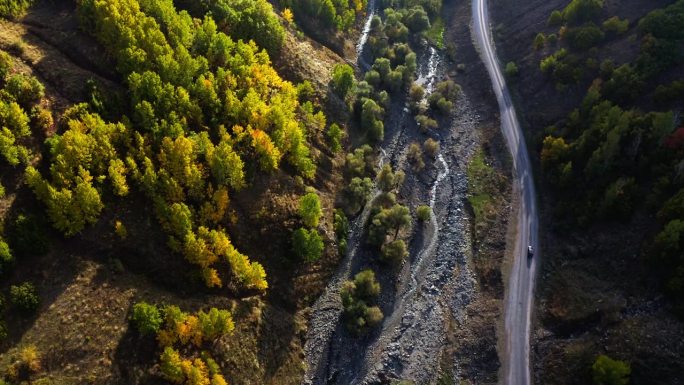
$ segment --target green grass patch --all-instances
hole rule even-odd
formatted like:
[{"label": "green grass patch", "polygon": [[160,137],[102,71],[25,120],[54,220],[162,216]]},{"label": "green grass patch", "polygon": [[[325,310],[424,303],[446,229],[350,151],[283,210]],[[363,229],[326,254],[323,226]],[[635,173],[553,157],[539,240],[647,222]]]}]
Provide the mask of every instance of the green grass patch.
[{"label": "green grass patch", "polygon": [[498,190],[499,177],[493,168],[486,163],[484,153],[480,148],[471,159],[467,170],[469,189],[468,199],[474,213],[475,227],[478,233],[483,229],[490,218],[495,206],[495,196]]},{"label": "green grass patch", "polygon": [[444,34],[445,28],[443,19],[441,17],[437,17],[432,23],[431,28],[426,32],[426,36],[429,42],[435,46],[440,49],[444,49],[445,45],[444,44]]}]

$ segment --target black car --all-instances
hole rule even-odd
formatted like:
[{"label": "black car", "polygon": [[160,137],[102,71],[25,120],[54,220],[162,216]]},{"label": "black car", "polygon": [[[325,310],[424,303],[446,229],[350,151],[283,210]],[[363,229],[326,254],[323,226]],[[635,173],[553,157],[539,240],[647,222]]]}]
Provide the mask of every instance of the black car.
[{"label": "black car", "polygon": [[527,256],[528,258],[532,258],[534,254],[533,247],[530,245],[528,245],[527,252]]}]

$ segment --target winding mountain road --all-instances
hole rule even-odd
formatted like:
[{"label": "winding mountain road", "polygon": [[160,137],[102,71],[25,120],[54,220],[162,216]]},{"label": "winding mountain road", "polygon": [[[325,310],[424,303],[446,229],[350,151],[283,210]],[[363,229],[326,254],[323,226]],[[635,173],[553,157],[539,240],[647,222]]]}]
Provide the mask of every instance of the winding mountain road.
[{"label": "winding mountain road", "polygon": [[[499,382],[508,385],[530,385],[530,341],[531,319],[534,296],[535,273],[538,263],[538,220],[535,189],[532,170],[526,145],[506,83],[499,66],[492,38],[487,7],[487,0],[472,0],[473,14],[472,32],[475,40],[480,49],[480,54],[492,80],[493,89],[497,98],[500,109],[501,128],[513,158],[515,181],[514,189],[520,193],[520,204],[517,221],[517,235],[514,248],[514,259],[506,289],[504,309],[505,323],[504,350],[502,360],[502,374]],[[527,245],[532,245],[536,255],[532,258],[527,258]]]}]

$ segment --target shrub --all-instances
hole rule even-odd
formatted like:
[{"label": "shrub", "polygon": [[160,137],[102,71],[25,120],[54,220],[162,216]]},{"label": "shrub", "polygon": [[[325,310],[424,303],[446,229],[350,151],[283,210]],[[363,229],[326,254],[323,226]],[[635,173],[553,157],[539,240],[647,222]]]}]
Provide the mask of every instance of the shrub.
[{"label": "shrub", "polygon": [[41,370],[41,359],[40,354],[34,345],[28,345],[18,350],[14,358],[14,362],[7,368],[7,378],[12,381],[15,381],[21,379],[30,379],[31,375],[36,373]]},{"label": "shrub", "polygon": [[208,313],[201,311],[197,313],[199,325],[203,338],[207,340],[213,340],[221,336],[231,333],[234,329],[235,326],[233,321],[231,312],[227,310],[220,310],[216,308],[211,308]]},{"label": "shrub", "polygon": [[300,198],[299,203],[299,207],[298,212],[304,223],[307,227],[314,228],[318,226],[320,218],[322,214],[321,206],[319,196],[314,192],[310,192]]},{"label": "shrub", "polygon": [[292,236],[293,250],[298,257],[309,263],[315,262],[319,260],[324,249],[324,243],[317,230],[314,229],[308,230],[304,228],[300,228],[295,231]]},{"label": "shrub", "polygon": [[432,210],[429,206],[425,205],[421,205],[417,207],[416,212],[417,217],[420,221],[424,222],[429,220],[432,214]]},{"label": "shrub", "polygon": [[44,95],[44,86],[33,76],[22,74],[14,74],[9,77],[5,86],[5,90],[14,97],[17,102],[26,110],[31,106],[39,101]]},{"label": "shrub", "polygon": [[624,385],[628,384],[631,371],[629,364],[625,362],[611,359],[611,358],[605,355],[599,355],[592,366],[593,381],[594,385]]},{"label": "shrub", "polygon": [[16,18],[20,16],[25,12],[27,8],[31,6],[34,0],[2,0],[0,3],[0,16],[5,17],[12,18]]},{"label": "shrub", "polygon": [[[6,326],[6,325],[4,321],[0,319],[0,342],[1,342],[9,336]],[[1,379],[0,381],[0,385],[3,385],[3,383]]]},{"label": "shrub", "polygon": [[115,233],[121,240],[125,240],[127,238],[128,234],[126,226],[120,221],[116,220],[114,224],[114,229]]},{"label": "shrub", "polygon": [[49,132],[53,128],[54,124],[54,120],[51,111],[45,108],[37,107],[32,110],[32,117],[33,126],[36,130],[45,134]]},{"label": "shrub", "polygon": [[546,41],[549,45],[550,46],[555,46],[558,40],[558,35],[554,33],[547,35]]},{"label": "shrub", "polygon": [[440,143],[432,138],[428,138],[423,144],[423,149],[426,154],[433,158],[436,158],[440,151]]},{"label": "shrub", "polygon": [[561,25],[563,21],[563,17],[560,11],[558,10],[554,10],[551,14],[546,23],[550,26],[557,26]]},{"label": "shrub", "polygon": [[505,73],[507,77],[512,78],[518,75],[519,70],[518,69],[517,65],[513,62],[508,62],[506,65],[505,69]]},{"label": "shrub", "polygon": [[420,130],[425,133],[431,129],[434,129],[438,127],[438,124],[436,120],[432,119],[425,115],[419,114],[421,115],[417,115],[415,119],[417,124],[418,125]]},{"label": "shrub", "polygon": [[4,80],[8,75],[13,67],[12,60],[11,56],[7,53],[1,50],[0,51],[0,81]]},{"label": "shrub", "polygon": [[39,308],[40,300],[38,296],[34,285],[29,282],[25,282],[17,286],[10,286],[10,299],[13,305],[17,307],[21,311],[25,313],[33,313]]},{"label": "shrub", "polygon": [[289,8],[285,8],[281,13],[281,17],[285,20],[288,25],[292,25],[294,21],[294,15],[291,9]]},{"label": "shrub", "polygon": [[572,0],[568,6],[563,11],[563,16],[564,20],[570,23],[579,23],[593,19],[598,15],[603,7],[603,0]]},{"label": "shrub", "polygon": [[314,101],[315,92],[314,88],[310,81],[306,80],[297,85],[297,93],[300,103],[305,103],[308,101]]},{"label": "shrub", "polygon": [[629,26],[629,21],[626,19],[622,20],[617,16],[613,16],[603,22],[603,30],[607,33],[611,33],[617,35],[624,34],[628,30]]},{"label": "shrub", "polygon": [[546,42],[546,36],[541,32],[536,35],[534,40],[533,43],[533,47],[535,50],[539,50],[543,48]]},{"label": "shrub", "polygon": [[49,241],[45,234],[45,226],[34,215],[29,215],[19,214],[13,222],[9,230],[9,234],[10,242],[15,253],[21,257],[35,255],[44,255],[49,249]]},{"label": "shrub", "polygon": [[411,164],[414,171],[420,171],[425,167],[425,163],[423,159],[423,154],[420,145],[417,143],[412,143],[409,147],[407,158]]},{"label": "shrub", "polygon": [[603,40],[605,36],[602,30],[598,26],[593,23],[589,23],[580,27],[572,28],[567,29],[564,38],[571,48],[579,50],[586,50],[597,45]]},{"label": "shrub", "polygon": [[145,302],[139,302],[134,305],[131,320],[141,334],[156,334],[162,325],[163,321],[161,314],[157,306],[149,304]]},{"label": "shrub", "polygon": [[11,250],[6,242],[0,237],[0,276],[5,273],[14,262],[14,257]]},{"label": "shrub", "polygon": [[411,105],[412,109],[419,110],[425,95],[425,91],[423,87],[417,83],[413,83],[409,91],[409,98]]}]

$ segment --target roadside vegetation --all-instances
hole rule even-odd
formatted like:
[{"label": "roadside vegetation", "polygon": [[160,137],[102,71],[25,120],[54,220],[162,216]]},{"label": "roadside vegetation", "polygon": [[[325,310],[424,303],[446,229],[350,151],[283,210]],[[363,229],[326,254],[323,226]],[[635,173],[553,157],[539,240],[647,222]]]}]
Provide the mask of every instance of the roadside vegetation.
[{"label": "roadside vegetation", "polygon": [[472,157],[468,165],[467,172],[469,184],[468,191],[468,201],[473,211],[474,217],[474,235],[476,242],[482,241],[485,236],[488,229],[496,218],[498,211],[498,206],[501,202],[502,195],[506,186],[505,178],[498,173],[492,166],[488,164],[485,155],[484,150],[479,149]]}]

